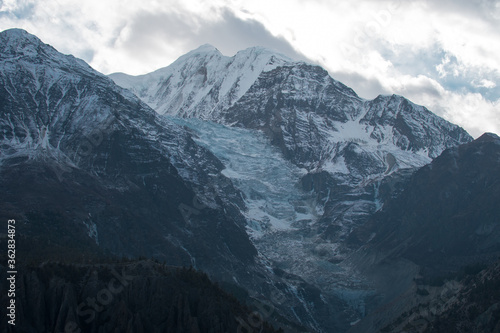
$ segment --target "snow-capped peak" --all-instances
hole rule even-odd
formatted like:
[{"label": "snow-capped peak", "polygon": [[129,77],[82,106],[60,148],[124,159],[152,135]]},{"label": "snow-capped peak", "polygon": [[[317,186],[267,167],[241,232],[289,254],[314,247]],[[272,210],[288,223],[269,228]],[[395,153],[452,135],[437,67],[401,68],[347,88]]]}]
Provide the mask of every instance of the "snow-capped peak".
[{"label": "snow-capped peak", "polygon": [[[389,146],[391,156],[397,156],[400,166],[413,167],[423,165],[438,155],[446,148],[472,140],[466,132],[438,117],[422,106],[417,106],[401,96],[380,96],[371,101],[362,99],[350,88],[335,80],[321,67],[301,62],[295,62],[287,57],[262,47],[251,47],[237,53],[232,57],[223,56],[211,46],[205,45],[179,58],[171,65],[155,72],[138,77],[123,75],[111,75],[112,79],[118,84],[133,91],[159,113],[186,118],[193,117],[231,125],[264,130],[292,161],[310,170],[333,163],[342,164],[339,155],[344,148],[349,150],[348,156],[355,155],[354,146],[365,147],[368,155],[374,155],[370,163],[378,165],[377,172],[384,174],[387,167],[384,160]],[[343,147],[347,141],[356,144]]]},{"label": "snow-capped peak", "polygon": [[241,57],[252,57],[250,56],[266,57],[270,59],[274,57],[275,59],[279,59],[283,61],[292,63],[294,60],[287,56],[270,49],[260,46],[254,46],[237,52],[235,56],[236,57],[240,56]]},{"label": "snow-capped peak", "polygon": [[[210,44],[204,44],[199,47],[179,57],[172,65],[180,64],[195,60],[196,59],[209,59],[212,57],[220,58],[224,57],[220,51],[215,47]],[[156,71],[158,72],[163,72],[167,68],[171,66],[162,68]]]},{"label": "snow-capped peak", "polygon": [[43,44],[39,38],[27,32],[26,30],[17,28],[8,29],[0,32],[0,38],[3,42],[2,45],[17,45],[21,43],[29,43],[36,46]]},{"label": "snow-capped peak", "polygon": [[[80,72],[84,72],[93,76],[105,77],[104,75],[94,70],[84,61],[71,55],[66,55],[59,53],[56,49],[49,45],[44,43],[37,37],[22,29],[15,28],[0,32],[0,61],[7,59],[23,59],[27,61],[23,62],[35,73],[35,67],[49,65],[49,68],[59,68],[64,67],[73,69]],[[29,59],[38,58],[34,62]]]},{"label": "snow-capped peak", "polygon": [[188,53],[205,53],[214,52],[218,52],[220,53],[218,49],[212,45],[207,43],[206,43],[193,50],[190,52]]},{"label": "snow-capped peak", "polygon": [[224,56],[213,46],[205,44],[179,58],[169,66],[148,74],[134,77],[121,73],[111,74],[110,77],[118,84],[134,92],[159,113],[187,117],[211,118],[234,104],[252,85],[262,72],[268,71],[292,61],[287,57],[262,47],[253,47],[239,52],[232,57]]},{"label": "snow-capped peak", "polygon": [[22,29],[15,28],[0,32],[0,52],[3,56],[8,58],[15,57],[20,57],[27,56],[32,57],[37,55],[42,49],[46,52],[54,54],[56,53],[54,49],[44,43],[35,36]]}]

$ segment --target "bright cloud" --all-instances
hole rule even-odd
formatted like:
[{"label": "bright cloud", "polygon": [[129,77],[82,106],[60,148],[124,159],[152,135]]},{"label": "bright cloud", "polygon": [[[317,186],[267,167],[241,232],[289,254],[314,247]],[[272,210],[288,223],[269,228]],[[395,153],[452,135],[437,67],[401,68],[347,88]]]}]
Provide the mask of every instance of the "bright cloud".
[{"label": "bright cloud", "polygon": [[328,1],[324,0],[218,0],[207,2],[196,0],[141,1],[129,0],[89,0],[85,1],[69,0],[4,0],[0,5],[0,30],[15,27],[24,28],[65,53],[71,53],[84,59],[101,72],[108,73],[120,71],[132,74],[145,73],[167,65],[186,52],[204,43],[210,43],[229,56],[241,49],[256,45],[272,48],[293,58],[317,63],[329,70],[333,77],[352,87],[361,97],[372,98],[379,94],[401,94],[460,125],[476,137],[485,131],[500,133],[500,2],[493,0],[444,0],[440,1],[420,0],[409,1],[395,0]]}]

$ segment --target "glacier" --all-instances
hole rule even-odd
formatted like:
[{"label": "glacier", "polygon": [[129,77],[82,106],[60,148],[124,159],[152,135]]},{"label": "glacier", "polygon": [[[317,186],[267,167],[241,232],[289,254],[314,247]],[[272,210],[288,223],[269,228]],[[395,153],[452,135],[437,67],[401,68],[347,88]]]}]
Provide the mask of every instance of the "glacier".
[{"label": "glacier", "polygon": [[345,301],[355,312],[353,323],[365,314],[365,298],[373,294],[373,290],[347,265],[342,263],[344,255],[341,243],[322,239],[318,233],[322,226],[320,220],[324,212],[324,205],[313,191],[306,191],[300,187],[300,179],[307,174],[307,170],[300,168],[284,158],[280,150],[270,144],[268,139],[261,131],[234,127],[195,118],[187,118],[167,117],[174,122],[190,130],[196,143],[209,149],[225,165],[222,173],[232,181],[236,188],[240,190],[247,209],[242,212],[247,221],[247,231],[257,249],[262,260],[268,265],[270,270],[277,268],[300,277],[315,286],[320,286],[325,295],[332,295]]},{"label": "glacier", "polygon": [[249,233],[255,239],[259,239],[266,233],[282,231],[298,230],[300,225],[314,223],[320,216],[314,194],[302,191],[298,180],[308,172],[304,169],[298,167],[284,158],[278,148],[272,146],[262,132],[248,129],[231,127],[208,121],[203,121],[196,118],[169,118],[174,122],[190,129],[194,135],[195,142],[208,149],[224,163],[225,169],[221,172],[231,180],[242,193],[247,208],[244,214],[247,219]]}]

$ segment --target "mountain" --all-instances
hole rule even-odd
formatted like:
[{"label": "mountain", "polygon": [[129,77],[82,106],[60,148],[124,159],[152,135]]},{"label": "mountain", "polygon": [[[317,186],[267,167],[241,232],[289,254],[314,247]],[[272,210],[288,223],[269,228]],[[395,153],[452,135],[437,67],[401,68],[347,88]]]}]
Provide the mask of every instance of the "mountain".
[{"label": "mountain", "polygon": [[431,163],[416,172],[403,192],[396,198],[388,201],[380,212],[373,216],[372,220],[350,236],[352,240],[386,253],[392,256],[401,256],[429,269],[435,274],[444,274],[450,271],[457,271],[460,267],[482,260],[495,259],[500,253],[500,224],[497,218],[500,213],[500,208],[496,204],[500,198],[500,176],[499,172],[500,150],[500,138],[494,134],[486,133],[474,141],[445,151]]},{"label": "mountain", "polygon": [[[132,91],[160,114],[186,118],[197,118],[234,126],[261,129],[269,136],[272,142],[281,148],[286,157],[309,170],[318,168],[327,169],[325,164],[333,164],[335,173],[344,165],[334,158],[343,155],[345,148],[338,143],[355,142],[362,148],[374,150],[372,146],[396,146],[396,152],[408,150],[433,159],[448,147],[471,141],[471,137],[462,129],[443,120],[422,107],[418,106],[399,96],[380,96],[370,101],[358,97],[354,91],[329,76],[328,72],[320,67],[301,62],[294,62],[289,58],[259,47],[250,48],[239,52],[233,57],[224,56],[214,47],[205,45],[182,56],[169,66],[149,74],[134,76],[118,73],[109,75],[116,83]],[[404,157],[399,163],[406,166]]]},{"label": "mountain", "polygon": [[[345,243],[352,231],[361,226],[391,198],[397,195],[405,186],[413,172],[426,165],[445,150],[472,141],[472,137],[461,128],[400,96],[379,96],[372,100],[361,99],[352,89],[335,80],[321,67],[288,59],[261,48],[251,48],[239,52],[232,58],[222,56],[215,48],[204,46],[181,57],[171,65],[152,73],[135,77],[122,74],[109,75],[115,82],[132,91],[161,114],[191,129],[197,142],[213,152],[225,164],[224,172],[241,192],[249,211],[243,212],[248,222],[247,229],[258,251],[280,270],[299,276],[328,295],[333,295],[351,304],[352,318],[344,330],[366,314],[373,292],[372,283],[354,272],[350,254],[354,249]],[[268,149],[269,144],[278,150]]]},{"label": "mountain", "polygon": [[[354,225],[359,225],[358,216],[373,212],[383,203],[384,198],[380,198],[378,189],[383,179],[396,172],[407,174],[406,170],[423,167],[444,150],[473,140],[463,129],[446,121],[432,113],[424,107],[415,105],[401,96],[379,96],[373,100],[365,100],[357,96],[354,91],[329,76],[328,72],[320,67],[301,62],[295,62],[271,51],[257,47],[241,51],[231,58],[222,56],[215,48],[205,45],[181,57],[171,65],[148,74],[135,77],[122,74],[109,75],[115,82],[132,91],[161,114],[177,117],[202,119],[233,127],[242,127],[261,131],[272,144],[280,149],[284,157],[306,171],[301,180],[305,190],[315,190],[327,213],[325,218],[330,226],[333,222],[340,231],[327,230],[330,238],[344,237]],[[325,188],[340,187],[341,196]],[[360,206],[360,198],[372,197]],[[338,226],[340,220],[346,221]]]},{"label": "mountain", "polygon": [[403,330],[414,332],[496,332],[500,326],[500,310],[498,302],[500,289],[500,266],[498,262],[486,268],[481,265],[470,266],[465,268],[459,281],[450,281],[441,286],[428,286],[420,287],[420,294],[426,304],[420,304],[405,312],[392,323],[382,328],[381,332],[399,332]]},{"label": "mountain", "polygon": [[[443,288],[462,290],[473,289],[472,293],[487,298],[482,288],[456,277],[462,273],[491,265],[488,269],[498,271],[496,262],[500,254],[500,224],[498,220],[500,193],[500,139],[497,135],[487,133],[474,141],[445,151],[431,163],[414,173],[402,192],[397,197],[389,199],[381,210],[372,216],[367,223],[353,231],[349,237],[350,246],[360,249],[350,257],[361,272],[371,280],[381,296],[373,307],[372,314],[360,322],[354,332],[380,329],[399,317],[408,319],[407,313],[421,312],[427,302],[435,300],[423,296],[446,283]],[[449,305],[438,300],[440,311],[455,311],[449,307],[456,305],[460,308],[472,307],[476,300],[466,295],[459,299],[449,297]],[[480,284],[497,284],[496,280],[489,282],[482,280]],[[441,322],[438,326],[447,327],[446,322]],[[486,311],[485,304],[481,303],[481,308]],[[476,313],[470,315],[469,319],[475,318]],[[393,322],[391,327],[400,327]]]},{"label": "mountain", "polygon": [[191,266],[203,271],[230,290],[246,290],[245,303],[266,302],[286,320],[319,331],[324,327],[337,330],[348,325],[352,317],[343,314],[350,311],[348,303],[334,295],[323,295],[318,287],[291,273],[275,274],[273,265],[256,248],[247,231],[246,205],[241,192],[223,172],[225,166],[210,150],[196,143],[190,130],[158,114],[133,94],[73,56],[61,54],[24,30],[12,29],[0,33],[0,183],[3,189],[0,195],[0,215],[5,219],[17,219],[18,256],[36,264],[47,259],[89,263],[104,257],[153,258],[177,266]]},{"label": "mountain", "polygon": [[111,74],[110,76],[117,84],[132,91],[160,114],[173,114],[185,117],[195,117],[205,119],[214,119],[219,117],[221,112],[231,106],[242,97],[263,71],[273,69],[292,60],[263,48],[251,48],[238,53],[232,58],[224,56],[213,46],[206,44],[182,56],[169,66],[146,75],[132,76],[122,73]]},{"label": "mountain", "polygon": [[[21,30],[7,30],[0,35],[0,106],[1,150],[2,214],[17,217],[26,224],[22,232],[43,238],[44,230],[51,230],[54,242],[76,247],[74,236],[83,243],[91,243],[119,255],[131,256],[148,255],[182,264],[189,264],[214,267],[218,265],[212,245],[219,244],[216,252],[240,264],[252,262],[256,252],[245,232],[245,224],[236,205],[243,205],[238,193],[220,172],[224,166],[208,151],[197,145],[186,131],[172,123],[158,117],[155,112],[129,92],[117,86],[109,79],[74,57],[61,54],[35,37]],[[229,232],[232,237],[224,237],[224,232]],[[192,257],[201,258],[195,263]],[[214,256],[205,255],[210,250]]]},{"label": "mountain", "polygon": [[63,55],[25,31],[14,29],[0,33],[0,181],[3,189],[0,196],[2,218],[18,220],[18,235],[29,239],[20,243],[21,256],[41,260],[46,256],[55,260],[62,257],[78,259],[105,253],[128,257],[153,257],[173,265],[194,266],[230,282],[237,275],[243,283],[254,280],[249,272],[257,265],[256,250],[245,232],[245,221],[237,205],[244,206],[239,193],[221,172],[223,166],[215,156],[195,143],[184,129],[160,117],[136,97],[76,58]]},{"label": "mountain", "polygon": [[[411,244],[405,232],[420,232],[413,221],[392,239],[385,228],[399,227],[389,218],[380,225],[375,223],[394,206],[406,204],[409,212],[416,208],[410,203],[425,199],[425,191],[416,192],[411,199],[403,199],[418,185],[415,172],[443,153],[470,146],[472,151],[482,151],[464,130],[399,96],[380,96],[371,101],[363,99],[318,66],[295,61],[262,48],[250,48],[228,58],[207,44],[183,56],[170,66],[137,78],[117,73],[109,78],[93,70],[81,60],[60,53],[25,31],[14,29],[0,33],[0,186],[0,216],[18,221],[19,256],[36,266],[45,260],[91,264],[104,258],[152,258],[177,266],[191,266],[204,271],[221,286],[241,296],[241,301],[256,305],[262,318],[295,331],[343,332],[369,321],[378,310],[410,287],[422,268],[433,270],[436,265],[417,253],[429,247],[424,237]],[[182,324],[193,324],[192,308],[178,312],[186,319]],[[456,176],[473,178],[490,166],[486,162],[476,174]],[[380,319],[389,325],[397,310]],[[451,181],[443,172],[440,189]],[[416,246],[408,251],[401,250],[401,243]],[[111,318],[123,319],[113,306]],[[63,283],[70,292],[79,286]],[[131,306],[131,299],[125,298],[124,310]],[[462,243],[460,231],[452,237]],[[459,247],[452,240],[448,251]],[[51,270],[50,274],[66,279],[63,275]],[[233,321],[217,322],[232,327]],[[36,278],[25,283],[41,284]],[[456,212],[467,205],[453,206]],[[494,236],[485,244],[495,244]],[[39,287],[37,293],[47,293]]]}]

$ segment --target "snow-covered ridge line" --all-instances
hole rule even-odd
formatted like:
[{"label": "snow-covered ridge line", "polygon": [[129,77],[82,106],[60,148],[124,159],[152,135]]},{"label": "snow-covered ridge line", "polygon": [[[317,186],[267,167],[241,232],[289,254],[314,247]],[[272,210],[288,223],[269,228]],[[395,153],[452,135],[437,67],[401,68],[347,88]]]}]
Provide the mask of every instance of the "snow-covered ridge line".
[{"label": "snow-covered ridge line", "polygon": [[[332,142],[354,142],[376,147],[392,145],[403,151],[407,150],[433,158],[449,147],[472,140],[465,131],[435,115],[423,107],[414,104],[400,96],[379,96],[372,100],[362,99],[350,88],[332,78],[327,71],[318,66],[292,60],[261,47],[250,48],[239,52],[233,57],[224,56],[212,45],[204,45],[178,58],[172,65],[151,73],[135,77],[121,73],[109,75],[115,82],[133,92],[159,113],[184,118],[196,118],[222,123],[227,125],[275,131],[263,129],[276,121],[285,146],[282,150],[296,151],[310,150],[306,143],[311,141],[310,132],[314,135],[316,144],[328,143],[323,152],[308,157],[310,162],[316,161],[307,168],[311,170],[324,163],[331,164],[334,157],[324,153],[333,149]],[[290,126],[295,127],[292,135]]]},{"label": "snow-covered ridge line", "polygon": [[232,57],[224,56],[215,47],[208,45],[204,45],[182,56],[170,65],[148,74],[137,76],[132,76],[122,73],[116,73],[109,76],[119,85],[131,90],[159,113],[185,117],[196,117],[204,119],[213,119],[223,110],[234,104],[253,84],[262,72],[269,71],[279,66],[293,63],[290,58],[261,47],[253,47],[239,52]]},{"label": "snow-covered ridge line", "polygon": [[[107,76],[95,70],[82,60],[69,55],[62,54],[33,35],[21,29],[10,29],[0,33],[0,87],[8,95],[7,102],[2,107],[4,113],[0,120],[0,163],[19,157],[34,159],[49,157],[63,164],[62,171],[80,167],[95,157],[103,140],[116,131],[136,131],[142,133],[144,139],[154,143],[155,148],[164,152],[172,161],[178,172],[187,181],[197,186],[200,173],[216,168],[208,162],[193,157],[190,152],[178,148],[191,146],[195,150],[199,150],[199,155],[209,154],[208,159],[213,158],[207,150],[193,143],[190,136],[184,129],[162,117],[149,107],[139,98],[128,90],[116,84]],[[200,196],[207,206],[216,206],[213,202],[214,193]]]}]

